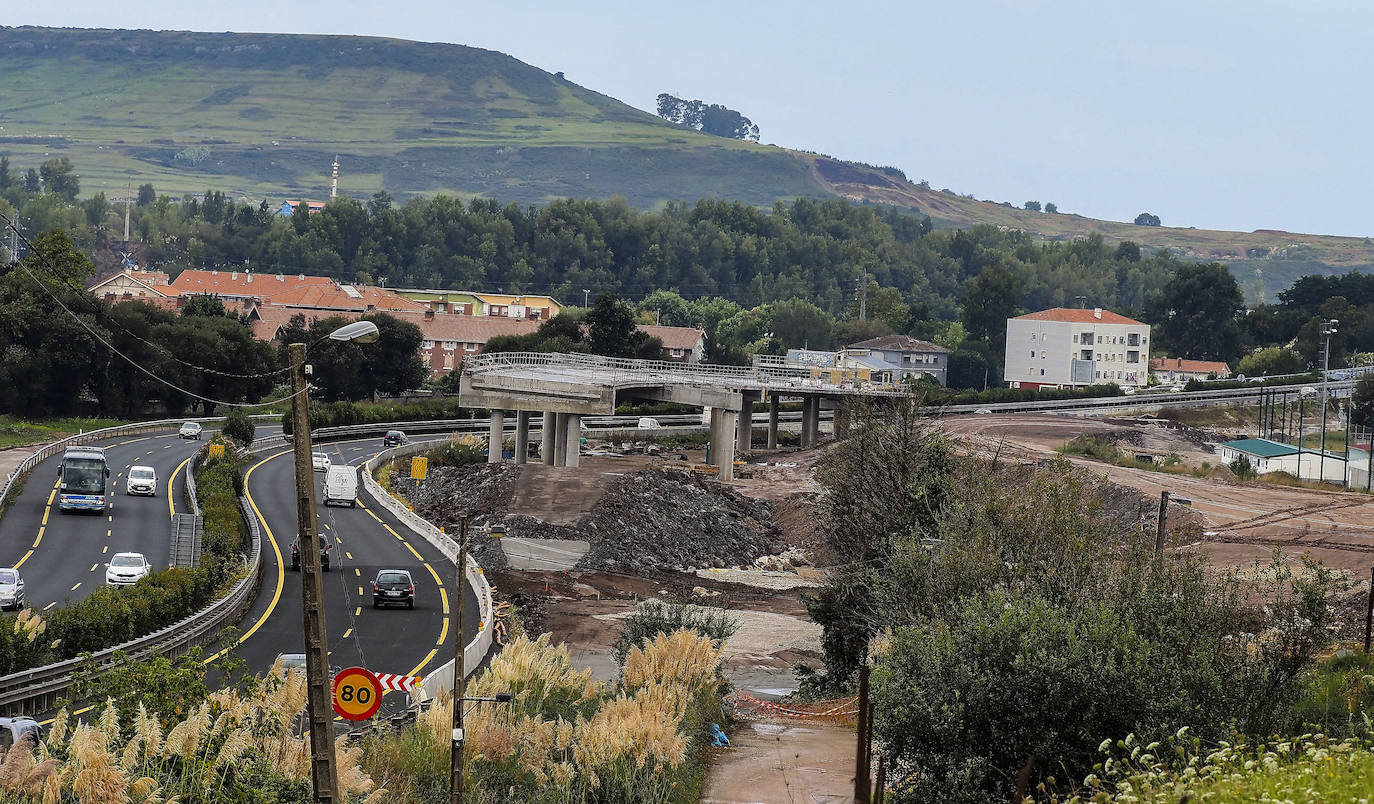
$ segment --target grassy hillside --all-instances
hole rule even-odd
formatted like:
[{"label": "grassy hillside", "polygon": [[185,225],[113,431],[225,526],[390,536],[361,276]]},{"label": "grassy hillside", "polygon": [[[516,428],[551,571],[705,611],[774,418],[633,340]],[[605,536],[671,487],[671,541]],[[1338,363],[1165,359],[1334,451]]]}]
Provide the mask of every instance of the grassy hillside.
[{"label": "grassy hillside", "polygon": [[342,166],[340,192],[363,197],[383,188],[398,196],[443,191],[532,204],[563,196],[603,198],[618,194],[645,208],[670,200],[723,196],[767,205],[777,198],[824,194],[806,166],[785,151],[683,131],[643,112],[496,52],[452,45],[357,37],[0,28],[0,70],[7,77],[0,95],[0,146],[20,166],[32,166],[48,156],[69,155],[81,172],[83,192],[122,195],[128,183],[152,182],[159,192],[178,195],[212,188],[254,198],[324,197],[328,193],[330,164],[338,153]]},{"label": "grassy hillside", "polygon": [[1099,233],[1111,243],[1128,239],[1185,257],[1229,262],[1252,300],[1270,298],[1302,274],[1374,270],[1374,242],[1363,238],[1330,237],[1263,230],[1247,233],[1130,225],[1065,214],[1034,213],[915,185],[884,171],[811,154],[697,134],[497,52],[459,46],[364,37],[17,28],[0,28],[0,150],[25,169],[53,156],[69,156],[81,173],[83,194],[123,195],[127,186],[151,182],[159,192],[177,196],[213,188],[251,199],[324,198],[328,195],[330,165],[337,153],[342,166],[340,192],[362,199],[383,188],[397,197],[443,192],[533,204],[560,197],[625,198],[634,206],[650,209],[667,201],[723,198],[761,205],[801,196],[834,196],[905,207],[951,227],[985,223],[1059,240]]}]

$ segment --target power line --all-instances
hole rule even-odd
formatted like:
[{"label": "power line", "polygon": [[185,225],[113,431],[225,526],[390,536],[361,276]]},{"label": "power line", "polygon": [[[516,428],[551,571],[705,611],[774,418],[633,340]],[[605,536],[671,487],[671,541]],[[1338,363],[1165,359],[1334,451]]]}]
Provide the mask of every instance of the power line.
[{"label": "power line", "polygon": [[[172,360],[194,370],[237,379],[268,379],[289,371],[289,366],[267,372],[248,374],[241,374],[197,365],[181,359],[161,346],[133,332],[113,318],[107,318],[108,322],[130,337],[152,348]],[[19,230],[15,223],[1,213],[0,218],[11,230],[12,235],[16,235],[32,253],[37,255],[43,268],[58,281],[63,283],[77,294],[84,296],[88,294],[86,290],[75,284],[71,278],[60,273],[48,260],[47,256],[37,249]]]},{"label": "power line", "polygon": [[[270,401],[255,403],[238,403],[210,398],[181,387],[146,368],[116,348],[104,338],[89,324],[65,305],[57,295],[29,270],[28,266],[21,262],[14,263],[37,285],[41,287],[64,312],[79,324],[95,339],[112,352],[151,378],[182,394],[204,402],[229,407],[253,408],[273,405],[293,399],[298,392]],[[32,252],[44,257],[31,243],[27,243]]]}]

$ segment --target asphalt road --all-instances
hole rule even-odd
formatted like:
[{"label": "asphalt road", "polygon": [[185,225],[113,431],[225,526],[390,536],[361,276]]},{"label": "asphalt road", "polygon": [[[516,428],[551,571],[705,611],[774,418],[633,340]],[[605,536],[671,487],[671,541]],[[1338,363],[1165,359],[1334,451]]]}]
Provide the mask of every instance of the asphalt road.
[{"label": "asphalt road", "polygon": [[[325,613],[332,667],[362,666],[370,671],[421,676],[453,658],[457,599],[452,595],[457,583],[455,567],[425,540],[412,534],[385,511],[359,500],[358,508],[319,506],[320,532],[332,541],[331,571],[325,574]],[[241,635],[234,654],[245,660],[250,672],[263,673],[280,653],[304,652],[300,574],[290,570],[290,546],[296,535],[294,469],[290,451],[279,451],[256,457],[246,468],[247,495],[264,526],[264,580],[256,602],[238,626]],[[397,607],[372,608],[371,583],[379,569],[409,569],[415,584],[416,605],[413,610]],[[334,464],[360,465],[382,448],[380,437],[365,440],[316,444],[315,451],[327,452]],[[477,632],[477,599],[467,588],[467,643]],[[383,714],[403,708],[404,696],[392,692],[384,697]],[[316,472],[317,501],[324,472]]]},{"label": "asphalt road", "polygon": [[[28,604],[40,612],[81,599],[104,584],[105,564],[115,552],[141,551],[156,568],[166,567],[170,557],[170,513],[187,511],[184,492],[185,473],[190,457],[203,442],[181,439],[172,433],[109,440],[103,444],[111,474],[107,487],[107,506],[103,512],[59,512],[56,496],[60,455],[47,459],[32,470],[18,499],[0,520],[0,562],[21,570]],[[127,496],[124,488],[130,466],[147,465],[156,468],[158,484],[155,497]]]}]

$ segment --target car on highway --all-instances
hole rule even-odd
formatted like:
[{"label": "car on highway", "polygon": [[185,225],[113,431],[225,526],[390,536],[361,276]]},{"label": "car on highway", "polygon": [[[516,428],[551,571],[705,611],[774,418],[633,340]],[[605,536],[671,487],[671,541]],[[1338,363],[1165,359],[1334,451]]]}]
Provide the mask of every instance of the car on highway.
[{"label": "car on highway", "polygon": [[415,601],[413,580],[408,570],[400,569],[383,569],[378,572],[373,585],[373,608],[379,608],[383,605],[404,604],[413,610]]},{"label": "car on highway", "polygon": [[383,441],[384,447],[390,447],[403,445],[407,443],[408,439],[404,432],[397,430],[390,430],[385,433]]},{"label": "car on highway", "polygon": [[106,564],[106,584],[116,586],[125,586],[132,585],[149,575],[153,566],[148,562],[144,554],[136,552],[121,552],[114,555],[110,562]]},{"label": "car on highway", "polygon": [[993,413],[989,408],[979,408],[974,411],[974,415],[985,415]]},{"label": "car on highway", "polygon": [[[320,563],[322,571],[326,572],[330,571],[330,554],[332,546],[324,535],[319,535],[318,540],[320,555]],[[299,549],[300,540],[298,535],[298,539],[291,544],[291,569],[299,572],[301,559]]]},{"label": "car on highway", "polygon": [[274,669],[279,669],[283,674],[294,671],[304,674],[306,670],[307,660],[305,653],[284,653],[278,655],[273,665]]},{"label": "car on highway", "polygon": [[132,466],[126,482],[126,495],[137,495],[156,496],[157,476],[155,469],[149,466]]},{"label": "car on highway", "polygon": [[322,452],[312,452],[312,461],[314,471],[327,472],[332,464],[327,454]]},{"label": "car on highway", "polygon": [[21,609],[24,604],[24,582],[18,570],[14,568],[0,568],[0,609]]},{"label": "car on highway", "polygon": [[20,717],[0,717],[0,753],[8,752],[13,745],[22,740],[26,740],[36,749],[42,737],[42,726],[35,720],[28,717],[18,716]]},{"label": "car on highway", "polygon": [[358,483],[356,466],[345,465],[332,465],[327,469],[323,487],[323,504],[327,506],[333,503],[341,503],[346,504],[350,507],[356,507],[357,503],[356,497]]},{"label": "car on highway", "polygon": [[200,440],[203,427],[198,423],[189,421],[182,424],[178,432],[178,438]]},{"label": "car on highway", "polygon": [[1302,387],[1299,392],[1300,397],[1307,398],[1317,397],[1318,393],[1317,388],[1310,386]]}]

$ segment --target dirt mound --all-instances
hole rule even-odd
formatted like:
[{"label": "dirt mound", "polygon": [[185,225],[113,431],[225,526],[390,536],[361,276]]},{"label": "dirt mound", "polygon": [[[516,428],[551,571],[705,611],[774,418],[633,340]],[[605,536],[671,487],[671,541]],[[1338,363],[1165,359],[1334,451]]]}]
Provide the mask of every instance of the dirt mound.
[{"label": "dirt mound", "polygon": [[1211,480],[1230,483],[1239,481],[1234,472],[1226,464],[1217,464],[1206,473],[1205,478]]},{"label": "dirt mound", "polygon": [[[428,480],[418,485],[407,478],[394,479],[395,489],[411,502],[417,514],[455,534],[462,515],[472,516],[470,533],[483,531],[488,521],[505,523],[509,537],[586,540],[592,545],[577,567],[635,574],[752,564],[757,557],[782,552],[793,540],[783,538],[771,503],[741,495],[727,486],[675,472],[644,470],[618,476],[586,513],[571,524],[552,524],[524,514],[513,502],[521,467],[499,464],[432,469]],[[470,549],[482,566],[495,570],[507,566],[499,543],[483,536],[469,539]],[[795,512],[788,514],[793,526],[807,514]]]}]

